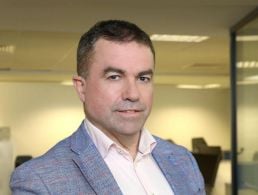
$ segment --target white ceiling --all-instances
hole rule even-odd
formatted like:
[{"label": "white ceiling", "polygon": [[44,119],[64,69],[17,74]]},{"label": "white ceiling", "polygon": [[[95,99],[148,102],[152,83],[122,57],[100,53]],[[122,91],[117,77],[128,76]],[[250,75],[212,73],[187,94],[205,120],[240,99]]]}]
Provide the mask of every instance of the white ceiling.
[{"label": "white ceiling", "polygon": [[106,1],[102,0],[43,0],[0,0],[0,45],[11,45],[15,47],[14,53],[0,52],[0,81],[60,81],[70,79],[75,70],[75,53],[79,37],[83,33],[97,21],[105,19],[122,19],[134,22],[144,29],[148,33],[194,35],[207,35],[211,38],[201,43],[193,43],[153,42],[157,52],[156,74],[156,83],[185,84],[205,84],[218,83],[228,87],[229,79],[229,28],[258,6],[258,0],[162,0],[158,1],[146,0],[137,1],[113,0]]}]

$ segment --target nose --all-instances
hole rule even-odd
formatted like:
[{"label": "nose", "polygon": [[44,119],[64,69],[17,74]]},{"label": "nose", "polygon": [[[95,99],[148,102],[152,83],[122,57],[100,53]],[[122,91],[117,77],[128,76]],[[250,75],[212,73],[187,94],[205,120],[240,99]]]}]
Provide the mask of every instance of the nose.
[{"label": "nose", "polygon": [[137,85],[137,81],[133,80],[128,80],[123,87],[123,92],[122,96],[123,100],[125,100],[129,101],[134,102],[138,101],[140,97],[140,93],[139,89]]}]

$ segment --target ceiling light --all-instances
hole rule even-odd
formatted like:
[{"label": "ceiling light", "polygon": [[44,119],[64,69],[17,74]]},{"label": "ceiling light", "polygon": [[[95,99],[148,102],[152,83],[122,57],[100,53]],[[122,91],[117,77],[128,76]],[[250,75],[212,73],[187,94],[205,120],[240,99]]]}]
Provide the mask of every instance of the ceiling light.
[{"label": "ceiling light", "polygon": [[253,85],[256,84],[254,85],[258,84],[258,80],[244,80],[242,81],[238,81],[237,84],[240,85]]},{"label": "ceiling light", "polygon": [[0,45],[0,52],[10,53],[14,53],[15,49],[15,46],[11,45]]},{"label": "ceiling light", "polygon": [[200,85],[190,85],[181,84],[177,85],[177,88],[188,89],[200,89],[204,88]]},{"label": "ceiling light", "polygon": [[210,89],[215,88],[219,88],[222,86],[219,84],[208,84],[203,86],[205,87],[203,88]]},{"label": "ceiling light", "polygon": [[253,81],[258,81],[258,75],[252,75],[254,76],[249,76],[244,79],[244,80]]},{"label": "ceiling light", "polygon": [[213,84],[199,85],[190,85],[180,84],[176,86],[178,87],[176,88],[191,89],[210,89],[219,88],[222,86],[219,84]]},{"label": "ceiling light", "polygon": [[244,80],[240,81],[237,82],[238,85],[247,85],[258,84],[258,75],[252,75],[254,76],[249,76],[244,78]]},{"label": "ceiling light", "polygon": [[200,42],[208,39],[209,38],[208,36],[186,35],[176,35],[160,34],[154,34],[150,36],[151,40],[154,41],[164,41],[181,42]]},{"label": "ceiling light", "polygon": [[238,62],[237,63],[237,68],[258,68],[258,61],[240,61]]},{"label": "ceiling light", "polygon": [[258,35],[247,35],[243,36],[237,36],[236,39],[238,41],[258,41]]}]

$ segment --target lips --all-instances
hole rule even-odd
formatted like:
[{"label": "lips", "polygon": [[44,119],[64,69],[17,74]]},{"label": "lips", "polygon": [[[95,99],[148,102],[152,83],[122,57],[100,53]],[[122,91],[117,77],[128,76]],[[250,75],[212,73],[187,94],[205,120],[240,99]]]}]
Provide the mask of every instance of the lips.
[{"label": "lips", "polygon": [[120,113],[118,114],[124,117],[139,117],[139,115],[143,112],[140,110],[133,110],[129,109],[131,110],[117,110],[117,113]]},{"label": "lips", "polygon": [[117,104],[113,105],[112,110],[119,113],[124,114],[138,114],[142,112],[146,109],[146,106],[143,104],[139,102],[120,102]]},{"label": "lips", "polygon": [[141,111],[139,110],[118,110],[118,112],[132,113],[139,112]]},{"label": "lips", "polygon": [[118,112],[127,113],[138,113],[143,111],[143,109],[117,109]]}]

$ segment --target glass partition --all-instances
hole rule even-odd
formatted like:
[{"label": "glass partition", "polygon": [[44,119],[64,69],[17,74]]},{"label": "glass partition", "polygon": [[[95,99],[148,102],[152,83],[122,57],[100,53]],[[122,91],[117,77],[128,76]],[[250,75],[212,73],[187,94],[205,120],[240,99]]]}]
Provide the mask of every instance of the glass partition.
[{"label": "glass partition", "polygon": [[246,195],[258,195],[258,8],[246,18],[240,22],[238,28],[232,32],[233,40],[232,47],[232,74],[233,102],[236,102],[233,106],[233,120],[235,118],[233,126],[233,148],[233,160],[234,158],[233,167],[233,194]]}]

